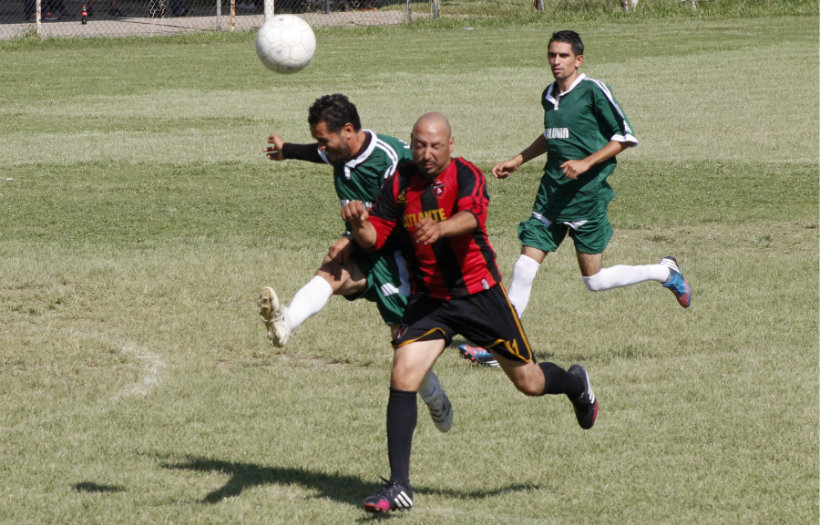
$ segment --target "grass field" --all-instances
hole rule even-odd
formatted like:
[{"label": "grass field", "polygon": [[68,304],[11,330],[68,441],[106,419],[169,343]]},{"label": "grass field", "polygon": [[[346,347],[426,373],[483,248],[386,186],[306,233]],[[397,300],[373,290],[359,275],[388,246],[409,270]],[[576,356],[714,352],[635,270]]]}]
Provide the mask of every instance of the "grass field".
[{"label": "grass field", "polygon": [[[320,30],[314,63],[298,75],[278,76],[260,66],[249,34],[147,40],[15,42],[0,45],[0,345],[0,523],[358,523],[371,521],[358,506],[388,472],[384,418],[391,354],[386,330],[372,304],[334,298],[323,312],[302,326],[286,349],[269,346],[254,307],[260,286],[273,283],[286,301],[308,279],[341,227],[328,169],[292,162],[272,164],[261,154],[267,134],[274,131],[295,142],[309,141],[306,107],[319,95],[342,90],[357,104],[366,127],[405,138],[422,111],[441,110],[452,120],[457,152],[485,169],[525,147],[542,129],[539,94],[549,80],[544,51],[549,32],[562,28],[536,21],[524,24],[428,25],[391,29]],[[609,210],[616,232],[604,262],[642,264],[675,254],[694,289],[692,308],[681,310],[670,293],[653,282],[597,294],[585,291],[568,245],[546,259],[523,321],[540,359],[587,366],[602,407],[594,430],[581,431],[565,399],[526,399],[496,370],[472,368],[450,348],[435,365],[457,411],[453,431],[440,435],[421,406],[411,467],[417,508],[389,519],[403,523],[549,523],[818,524],[818,503],[818,19],[809,16],[577,22],[587,47],[585,72],[612,85],[642,144],[624,154],[611,181],[618,195]],[[490,180],[490,235],[507,279],[519,250],[515,226],[528,215],[539,176],[538,160],[507,181]]]}]

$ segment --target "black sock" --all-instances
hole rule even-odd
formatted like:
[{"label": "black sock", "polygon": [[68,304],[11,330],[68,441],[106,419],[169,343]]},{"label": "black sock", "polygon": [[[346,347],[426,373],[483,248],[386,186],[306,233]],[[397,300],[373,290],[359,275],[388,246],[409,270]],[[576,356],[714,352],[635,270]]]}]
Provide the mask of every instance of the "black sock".
[{"label": "black sock", "polygon": [[416,392],[403,391],[391,388],[387,410],[387,430],[388,454],[391,471],[391,481],[401,483],[409,488],[409,470],[412,440],[417,421],[417,409]]},{"label": "black sock", "polygon": [[570,399],[574,399],[581,395],[584,391],[585,385],[579,377],[568,373],[565,370],[551,362],[542,362],[538,364],[545,376],[545,388],[541,395],[550,394],[566,394]]}]

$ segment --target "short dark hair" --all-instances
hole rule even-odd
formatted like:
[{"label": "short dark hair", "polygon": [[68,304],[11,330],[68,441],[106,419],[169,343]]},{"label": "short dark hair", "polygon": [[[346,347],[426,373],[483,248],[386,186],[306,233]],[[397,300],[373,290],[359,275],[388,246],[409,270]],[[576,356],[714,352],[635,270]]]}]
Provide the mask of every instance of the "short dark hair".
[{"label": "short dark hair", "polygon": [[355,106],[344,94],[334,94],[326,95],[316,99],[309,109],[308,123],[312,126],[324,121],[329,132],[334,133],[340,131],[345,124],[349,123],[353,126],[355,131],[359,131],[361,127],[359,116]]},{"label": "short dark hair", "polygon": [[584,51],[584,45],[579,34],[577,32],[570,30],[562,30],[553,33],[548,45],[555,41],[570,44],[573,52],[576,56],[583,55]]}]

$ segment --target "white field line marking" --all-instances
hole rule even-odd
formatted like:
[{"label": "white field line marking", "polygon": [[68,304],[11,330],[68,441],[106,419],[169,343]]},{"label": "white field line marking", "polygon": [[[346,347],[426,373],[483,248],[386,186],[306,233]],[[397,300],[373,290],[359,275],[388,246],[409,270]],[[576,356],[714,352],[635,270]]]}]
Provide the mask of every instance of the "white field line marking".
[{"label": "white field line marking", "polygon": [[134,357],[144,365],[145,373],[140,381],[127,385],[112,396],[112,400],[116,401],[124,397],[141,396],[145,396],[159,384],[162,371],[166,366],[165,361],[157,354],[147,349],[143,348],[131,343],[121,345],[114,345],[123,353]]}]

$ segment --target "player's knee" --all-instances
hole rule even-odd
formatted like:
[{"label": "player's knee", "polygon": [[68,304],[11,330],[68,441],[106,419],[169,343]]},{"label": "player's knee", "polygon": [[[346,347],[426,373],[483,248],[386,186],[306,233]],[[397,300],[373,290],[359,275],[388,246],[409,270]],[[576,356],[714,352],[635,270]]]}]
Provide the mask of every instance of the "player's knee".
[{"label": "player's knee", "polygon": [[606,289],[605,283],[603,281],[603,276],[601,270],[599,272],[591,276],[582,276],[582,279],[588,290],[595,292],[597,291],[601,291]]},{"label": "player's knee", "polygon": [[543,394],[544,386],[534,377],[529,377],[525,378],[519,378],[514,381],[516,388],[525,395],[533,397],[541,396]]},{"label": "player's knee", "polygon": [[520,392],[527,396],[534,397],[539,397],[542,393],[542,389],[537,389],[530,385],[524,385],[518,384],[516,386]]},{"label": "player's knee", "polygon": [[330,285],[333,294],[338,294],[343,292],[349,281],[348,273],[344,271],[342,267],[335,263],[328,264],[325,264],[316,272],[315,277],[323,279]]},{"label": "player's knee", "polygon": [[316,271],[315,276],[323,279],[329,283],[340,280],[335,276],[340,276],[339,271],[328,264],[323,264],[321,268]]}]

